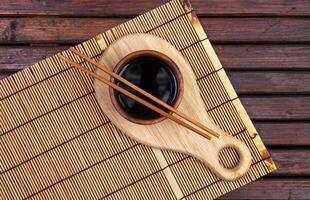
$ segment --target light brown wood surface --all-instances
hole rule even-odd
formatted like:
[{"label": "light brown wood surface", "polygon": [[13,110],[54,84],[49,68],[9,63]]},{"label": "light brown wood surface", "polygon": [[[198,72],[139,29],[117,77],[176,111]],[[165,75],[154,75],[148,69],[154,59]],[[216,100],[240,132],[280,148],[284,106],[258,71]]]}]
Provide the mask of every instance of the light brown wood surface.
[{"label": "light brown wood surface", "polygon": [[[143,144],[157,148],[178,151],[192,156],[197,158],[207,165],[210,169],[220,177],[226,180],[234,180],[243,176],[249,169],[251,162],[251,156],[247,147],[239,140],[228,134],[212,123],[211,119],[207,114],[204,108],[203,104],[196,81],[194,73],[188,63],[180,53],[171,45],[166,41],[158,37],[148,34],[134,34],[120,38],[108,47],[103,54],[99,62],[106,66],[111,70],[126,56],[135,52],[148,50],[162,53],[166,55],[176,63],[181,73],[184,82],[183,86],[184,88],[182,99],[177,109],[182,112],[205,124],[205,125],[221,135],[219,138],[213,137],[208,140],[183,127],[167,119],[158,123],[149,125],[143,125],[131,122],[122,116],[117,110],[112,102],[109,87],[96,79],[95,86],[96,97],[104,113],[108,116],[114,124],[130,137]],[[240,158],[239,163],[234,169],[228,169],[222,166],[219,161],[219,154],[222,149],[227,147],[233,147],[238,153]],[[97,72],[100,76],[110,79],[109,75],[98,69]]]}]

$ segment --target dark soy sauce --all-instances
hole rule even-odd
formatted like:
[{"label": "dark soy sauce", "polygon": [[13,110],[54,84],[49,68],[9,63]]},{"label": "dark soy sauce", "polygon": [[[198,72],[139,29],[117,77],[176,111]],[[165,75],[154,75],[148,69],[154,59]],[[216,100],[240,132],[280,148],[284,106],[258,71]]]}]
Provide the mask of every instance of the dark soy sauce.
[{"label": "dark soy sauce", "polygon": [[[178,86],[176,78],[171,68],[167,63],[156,57],[148,56],[141,56],[134,59],[128,62],[120,68],[119,75],[146,91],[170,105],[173,105],[177,97],[178,90]],[[155,119],[161,116],[161,115],[154,111],[137,102],[126,96],[116,91],[115,92],[116,99],[120,106],[129,116],[140,119],[144,120],[148,120]],[[138,96],[158,107],[166,111],[168,110],[166,109],[127,86],[120,82],[116,81],[115,83],[121,87]]]}]

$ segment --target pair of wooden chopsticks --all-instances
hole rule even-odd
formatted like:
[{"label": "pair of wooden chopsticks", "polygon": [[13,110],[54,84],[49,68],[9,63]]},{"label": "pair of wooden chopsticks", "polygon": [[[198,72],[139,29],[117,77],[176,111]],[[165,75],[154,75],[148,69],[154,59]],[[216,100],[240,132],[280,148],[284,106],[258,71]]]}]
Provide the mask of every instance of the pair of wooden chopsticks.
[{"label": "pair of wooden chopsticks", "polygon": [[96,79],[106,84],[112,88],[134,100],[142,104],[152,110],[187,128],[200,135],[208,139],[212,139],[208,133],[219,138],[219,134],[197,121],[191,118],[185,114],[180,112],[171,106],[162,101],[154,96],[128,81],[122,77],[110,70],[102,64],[98,63],[84,54],[77,50],[72,47],[68,49],[73,53],[84,59],[86,61],[92,64],[106,73],[112,77],[128,86],[142,94],[170,111],[170,112],[174,113],[180,117],[190,122],[206,132],[204,132],[188,124],[159,108],[139,97],[131,93],[112,82],[87,69],[81,65],[77,63],[62,55],[59,55],[59,58],[71,65],[91,76]]}]

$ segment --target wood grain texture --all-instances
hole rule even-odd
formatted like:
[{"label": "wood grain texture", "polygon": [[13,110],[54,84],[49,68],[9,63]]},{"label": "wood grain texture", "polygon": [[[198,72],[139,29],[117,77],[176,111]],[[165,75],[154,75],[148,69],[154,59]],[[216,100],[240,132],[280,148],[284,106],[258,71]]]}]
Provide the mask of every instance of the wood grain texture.
[{"label": "wood grain texture", "polygon": [[118,0],[108,1],[110,0],[92,1],[88,0],[80,1],[68,0],[60,2],[46,1],[16,0],[18,1],[3,0],[5,1],[1,1],[0,15],[40,15],[45,16],[49,15],[66,16],[125,16],[135,16],[162,4],[162,0],[142,0],[128,1]]},{"label": "wood grain texture", "polygon": [[0,30],[1,34],[0,41],[2,43],[43,43],[41,42],[50,43],[78,43],[102,32],[106,31],[111,28],[119,24],[128,20],[129,19],[115,18],[106,18],[102,19],[98,18],[2,18],[0,22]]},{"label": "wood grain texture", "polygon": [[310,153],[309,148],[302,148],[300,149],[270,149],[270,153],[272,157],[277,165],[278,169],[274,172],[268,175],[271,176],[310,176]]},{"label": "wood grain texture", "polygon": [[309,199],[310,182],[309,178],[286,178],[288,179],[280,178],[263,178],[262,180],[255,182],[249,184],[239,189],[224,196],[220,198],[223,199],[263,199],[267,199],[271,200],[282,199],[295,199],[304,200]]},{"label": "wood grain texture", "polygon": [[[305,147],[310,145],[310,123],[308,122],[295,122],[289,121],[281,122],[269,121],[259,122],[255,121],[254,124],[261,136],[265,144],[269,146],[280,146],[284,147],[291,146],[305,146]],[[282,150],[285,151],[285,149]]]},{"label": "wood grain texture", "polygon": [[266,71],[268,72],[261,71],[257,71],[253,72],[249,71],[237,71],[239,72],[233,71],[235,72],[228,72],[228,75],[233,85],[239,94],[310,94],[310,72],[300,71]]},{"label": "wood grain texture", "polygon": [[262,96],[251,96],[249,97],[241,97],[241,100],[249,115],[252,120],[275,120],[279,121],[296,120],[310,120],[310,96],[270,96],[266,97]]},{"label": "wood grain texture", "polygon": [[[263,44],[257,45],[243,45],[235,44],[233,45],[225,44],[223,45],[213,45],[217,54],[219,57],[225,69],[229,71],[234,70],[244,70],[242,71],[251,70],[282,70],[280,71],[289,70],[306,70],[310,69],[310,46],[306,45],[267,45]],[[49,46],[42,44],[42,46],[2,46],[0,49],[0,72],[16,72],[29,66],[43,59],[70,47],[68,46],[59,46],[55,45]]]},{"label": "wood grain texture", "polygon": [[308,1],[298,0],[291,1],[283,0],[269,0],[271,1],[263,0],[203,0],[191,0],[193,6],[197,12],[201,16],[310,16],[310,4]]},{"label": "wood grain texture", "polygon": [[209,18],[205,18],[201,20],[201,21],[211,41],[218,42],[247,42],[258,43],[267,42],[269,43],[274,42],[281,43],[304,42],[308,42],[310,38],[310,22],[308,19],[300,18]]},{"label": "wood grain texture", "polygon": [[[0,15],[12,15],[16,16],[23,15],[34,15],[51,16],[51,15],[64,16],[130,16],[139,14],[156,6],[160,5],[163,1],[159,0],[152,0],[124,1],[119,0],[111,1],[104,0],[95,2],[89,0],[85,0],[81,2],[72,0],[57,3],[45,1],[16,0],[18,1],[3,0],[0,9]],[[268,1],[264,0],[251,1],[247,0],[198,0],[190,0],[193,6],[200,16],[309,16],[310,5],[308,1],[298,0],[291,1],[281,0],[272,0]],[[84,9],[86,5],[89,9]]]},{"label": "wood grain texture", "polygon": [[[70,43],[68,44],[78,43],[107,30],[115,26],[128,20],[123,18],[41,18],[14,18],[6,17],[1,19],[0,24],[0,43],[4,44],[23,43]],[[255,43],[261,43],[265,42],[272,43],[298,43],[310,41],[310,20],[303,18],[200,18],[201,22],[211,42],[218,42],[223,43],[227,42],[240,43],[244,43],[248,42]]]},{"label": "wood grain texture", "polygon": [[290,45],[286,44],[280,45],[268,45],[264,44],[254,45],[243,45],[239,44],[229,45],[213,45],[217,54],[226,70],[257,70],[261,71],[270,70],[309,70],[310,68],[310,46],[301,44],[302,45]]},{"label": "wood grain texture", "polygon": [[33,46],[35,47],[27,46],[2,46],[0,49],[0,72],[16,72],[32,65],[41,60],[60,52],[68,48],[68,46],[47,46],[39,47]]}]

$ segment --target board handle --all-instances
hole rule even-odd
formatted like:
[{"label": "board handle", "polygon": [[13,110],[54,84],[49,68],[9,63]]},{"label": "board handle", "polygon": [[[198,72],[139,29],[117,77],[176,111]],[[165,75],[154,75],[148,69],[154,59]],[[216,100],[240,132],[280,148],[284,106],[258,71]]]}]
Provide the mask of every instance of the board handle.
[{"label": "board handle", "polygon": [[[242,177],[243,176],[247,173],[250,168],[251,164],[252,157],[250,152],[247,146],[241,141],[226,133],[223,133],[219,138],[213,139],[219,141],[217,144],[217,150],[215,154],[213,154],[214,158],[213,166],[211,167],[215,170],[213,170],[217,175],[223,179],[228,181],[232,181]],[[223,166],[220,162],[220,152],[226,148],[230,148],[234,149],[237,153],[239,157],[239,161],[237,165],[233,168],[227,168]]]}]

